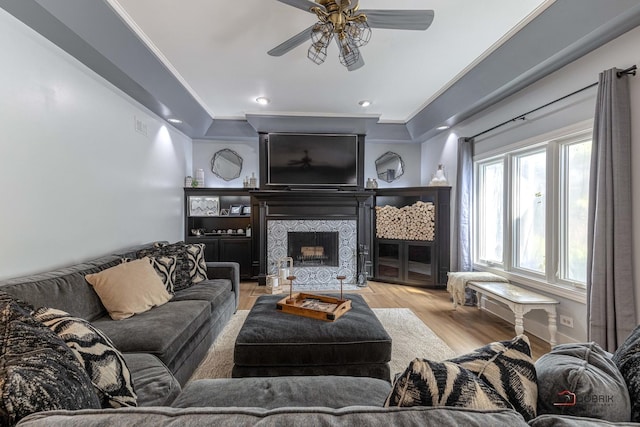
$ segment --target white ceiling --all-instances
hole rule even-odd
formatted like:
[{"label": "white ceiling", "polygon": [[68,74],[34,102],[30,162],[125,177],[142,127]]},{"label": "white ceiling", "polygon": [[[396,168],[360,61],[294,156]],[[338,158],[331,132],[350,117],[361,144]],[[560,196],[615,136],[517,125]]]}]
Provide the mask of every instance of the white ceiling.
[{"label": "white ceiling", "polygon": [[[380,115],[380,121],[405,123],[465,72],[553,2],[549,0],[361,0],[361,9],[431,9],[435,11],[434,22],[427,31],[372,29],[372,40],[361,49],[366,65],[353,73],[348,71],[339,63],[336,45],[330,47],[326,62],[318,66],[306,58],[308,41],[281,57],[269,57],[267,51],[314,23],[316,19],[314,15],[273,0],[113,0],[107,1],[156,54],[214,119],[243,118],[249,113],[329,116]],[[271,104],[263,108],[254,102],[259,95],[271,98]],[[364,99],[372,100],[372,106],[361,108],[357,103]]]}]

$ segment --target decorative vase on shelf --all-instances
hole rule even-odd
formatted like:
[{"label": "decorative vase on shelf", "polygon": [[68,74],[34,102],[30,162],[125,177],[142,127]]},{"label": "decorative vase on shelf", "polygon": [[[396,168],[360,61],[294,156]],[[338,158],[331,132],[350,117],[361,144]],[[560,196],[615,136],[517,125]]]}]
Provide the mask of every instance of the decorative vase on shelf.
[{"label": "decorative vase on shelf", "polygon": [[449,185],[449,184],[444,171],[444,166],[441,164],[439,164],[438,169],[435,174],[432,175],[432,178],[429,185],[434,186],[445,186]]}]

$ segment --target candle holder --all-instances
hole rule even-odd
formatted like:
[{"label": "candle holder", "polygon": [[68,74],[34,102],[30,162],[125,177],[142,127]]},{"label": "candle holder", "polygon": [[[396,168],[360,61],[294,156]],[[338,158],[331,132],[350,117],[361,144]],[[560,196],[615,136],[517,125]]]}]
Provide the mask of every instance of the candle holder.
[{"label": "candle holder", "polygon": [[293,280],[297,279],[296,278],[296,276],[291,275],[286,277],[286,278],[290,283],[290,295],[288,299],[286,301],[287,304],[294,304],[295,302],[295,300],[293,298],[293,291],[292,293],[293,287]]},{"label": "candle holder", "polygon": [[342,301],[343,297],[343,280],[347,277],[343,275],[341,275],[336,277],[340,282],[340,298]]}]

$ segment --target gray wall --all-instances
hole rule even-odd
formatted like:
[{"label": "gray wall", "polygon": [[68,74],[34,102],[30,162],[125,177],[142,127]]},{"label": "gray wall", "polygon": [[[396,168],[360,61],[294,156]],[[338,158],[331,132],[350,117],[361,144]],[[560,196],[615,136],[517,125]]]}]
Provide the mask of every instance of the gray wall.
[{"label": "gray wall", "polygon": [[[0,8],[0,50],[3,56],[0,71],[0,218],[0,279],[46,270],[97,256],[132,245],[159,239],[174,241],[182,238],[183,186],[185,170],[191,170],[191,140],[172,128],[54,45]],[[147,137],[134,130],[134,115],[147,125]]]},{"label": "gray wall", "polygon": [[[595,51],[568,65],[555,73],[507,99],[494,107],[475,116],[458,126],[422,144],[423,166],[437,157],[446,165],[453,165],[449,170],[449,178],[454,185],[453,197],[455,197],[455,174],[457,140],[459,136],[471,136],[512,118],[597,81],[599,72],[613,67],[624,68],[640,63],[640,55],[637,48],[640,43],[640,28],[636,28]],[[476,140],[475,154],[488,153],[498,148],[542,135],[592,119],[594,114],[596,89],[593,88],[530,116],[526,121],[510,124]],[[586,341],[586,323],[587,315],[584,296],[566,295],[556,296],[561,302],[558,313],[574,317],[574,328],[559,326],[559,342]],[[632,153],[634,165],[640,161],[640,76],[630,78],[633,129],[632,134],[633,145]],[[526,316],[525,329],[548,340],[548,332],[546,328],[546,315],[533,312]],[[636,224],[640,224],[640,168],[633,169],[633,210]],[[513,316],[509,310],[492,304],[490,308],[513,323]],[[640,308],[640,281],[636,273],[635,286],[635,302]],[[634,246],[640,249],[640,225],[634,228]],[[640,250],[635,250],[635,264],[640,266]],[[423,185],[428,179],[424,174],[422,179]]]}]

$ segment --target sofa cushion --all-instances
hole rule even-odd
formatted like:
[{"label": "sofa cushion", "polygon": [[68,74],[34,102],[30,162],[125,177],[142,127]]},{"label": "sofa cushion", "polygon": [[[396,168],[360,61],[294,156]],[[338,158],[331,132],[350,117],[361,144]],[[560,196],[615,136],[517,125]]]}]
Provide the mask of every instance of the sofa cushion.
[{"label": "sofa cushion", "polygon": [[538,413],[543,414],[552,414],[575,415],[614,421],[630,421],[631,406],[624,379],[609,354],[598,345],[593,343],[565,344],[555,346],[550,353],[543,355],[535,364],[539,381]]},{"label": "sofa cushion", "polygon": [[22,418],[35,412],[59,409],[73,409],[100,408],[100,401],[84,369],[71,350],[57,335],[30,315],[31,308],[15,300],[4,292],[0,292],[0,359],[0,425],[12,425]]},{"label": "sofa cushion", "polygon": [[411,406],[418,405],[441,406],[458,406],[482,409],[491,409],[505,407],[513,407],[528,420],[535,417],[537,398],[537,380],[528,340],[523,334],[512,340],[492,343],[464,355],[439,363],[423,359],[415,359],[396,381],[392,391],[384,406]]},{"label": "sofa cushion", "polygon": [[207,327],[211,317],[211,311],[210,304],[205,301],[170,301],[168,303],[132,317],[116,322],[106,316],[93,322],[95,326],[104,332],[112,341],[118,349],[125,353],[134,352],[148,353],[156,356],[171,369],[173,369],[172,362],[179,354],[183,348],[188,348],[191,339],[199,334],[200,328]]},{"label": "sofa cushion", "polygon": [[174,290],[177,291],[191,286],[191,271],[186,247],[184,242],[176,242],[178,243],[163,245],[158,245],[150,248],[146,248],[138,251],[136,257],[139,258],[148,257],[174,256],[177,258],[176,273],[176,278],[174,284]]},{"label": "sofa cushion", "polygon": [[162,281],[151,265],[147,257],[118,265],[94,274],[89,274],[85,278],[94,288],[113,320],[121,320],[146,311],[155,306],[159,306],[170,300],[171,296],[167,291]]},{"label": "sofa cushion", "polygon": [[268,409],[283,407],[322,407],[339,408],[349,406],[381,406],[390,390],[390,384],[385,380],[363,377],[327,376],[309,376],[289,377],[277,377],[218,379],[206,379],[191,381],[171,406],[184,408],[193,407],[258,407]]},{"label": "sofa cushion", "polygon": [[433,427],[455,426],[476,427],[494,426],[527,427],[528,425],[516,411],[506,410],[479,411],[460,408],[433,408],[423,407],[401,408],[352,407],[336,409],[330,408],[280,408],[269,410],[258,408],[170,408],[124,408],[113,410],[72,412],[68,411],[57,411],[52,413],[31,415],[20,427],[62,427],[77,426],[87,427],[131,425],[163,427],[187,426],[191,427],[230,426],[266,426],[291,427],[312,425],[317,426],[356,426],[379,427],[400,426]]},{"label": "sofa cushion", "polygon": [[150,354],[142,353],[125,353],[123,356],[131,372],[133,384],[137,397],[138,406],[169,406],[181,392],[181,388],[179,383],[175,378],[167,367],[156,357]]},{"label": "sofa cushion", "polygon": [[68,345],[80,362],[88,374],[101,402],[102,407],[111,407],[136,406],[136,395],[133,389],[131,375],[123,356],[114,346],[110,339],[87,321],[71,316],[64,311],[43,307],[33,313],[34,318],[48,327]]},{"label": "sofa cushion", "polygon": [[197,300],[206,301],[210,302],[213,308],[219,307],[234,293],[231,285],[231,281],[227,279],[214,279],[200,282],[196,285],[175,292],[172,301]]},{"label": "sofa cushion", "polygon": [[631,405],[631,421],[640,422],[640,325],[634,329],[634,330],[621,346],[615,352],[612,359],[618,368],[626,383],[630,397]]},{"label": "sofa cushion", "polygon": [[0,282],[0,289],[26,302],[35,307],[47,306],[59,309],[86,320],[91,321],[104,315],[106,311],[100,299],[92,287],[85,279],[86,274],[96,273],[119,264],[121,258],[113,256],[103,258],[52,271],[3,281]]}]

